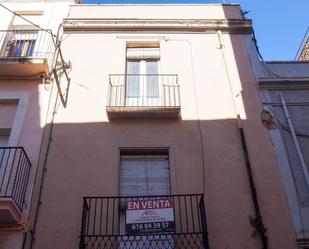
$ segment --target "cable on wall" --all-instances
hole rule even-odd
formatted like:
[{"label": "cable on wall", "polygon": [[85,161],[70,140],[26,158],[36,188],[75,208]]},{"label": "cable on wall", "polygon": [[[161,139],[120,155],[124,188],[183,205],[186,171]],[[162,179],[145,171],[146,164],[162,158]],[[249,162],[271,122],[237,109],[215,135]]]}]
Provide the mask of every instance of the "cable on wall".
[{"label": "cable on wall", "polygon": [[200,122],[199,108],[199,104],[197,94],[197,89],[195,75],[194,65],[192,48],[191,41],[186,39],[165,39],[165,41],[177,41],[186,42],[189,46],[190,55],[191,67],[192,79],[194,90],[195,104],[196,108],[195,108],[197,119],[198,128],[200,141],[201,150],[202,168],[202,173],[203,179],[202,183],[203,189],[203,194],[205,194],[206,184],[205,179],[206,175],[205,170],[205,154],[204,156],[205,151],[205,147],[204,140],[202,134],[202,130]]},{"label": "cable on wall", "polygon": [[270,70],[263,57],[259,49],[259,48],[255,34],[255,32],[253,28],[251,28],[252,36],[252,41],[253,41],[257,52],[263,66],[269,74],[270,74],[276,77],[276,78],[280,78],[281,76],[275,73],[271,70]]},{"label": "cable on wall", "polygon": [[[202,182],[203,192],[202,190],[203,195],[205,195],[206,183],[205,178],[206,180],[205,163],[205,154],[204,156],[205,151],[205,147],[200,120],[199,110],[199,106],[196,82],[195,75],[194,64],[192,46],[191,41],[186,39],[167,39],[164,41],[179,41],[186,42],[189,46],[190,55],[191,65],[192,80],[194,89],[195,104],[196,108],[195,109],[197,118],[197,122],[199,134],[200,146],[201,150],[202,168],[202,177],[203,177]],[[208,230],[207,226],[206,224],[205,233],[206,235],[204,239],[205,247],[209,249]],[[206,219],[206,223],[207,225],[207,221]]]},{"label": "cable on wall", "polygon": [[254,206],[255,214],[254,216],[249,216],[250,223],[255,229],[260,236],[262,245],[262,249],[268,249],[268,237],[266,234],[267,230],[263,222],[259,204],[257,196],[256,188],[255,184],[250,160],[244,131],[241,121],[240,114],[235,99],[234,92],[231,80],[227,63],[225,56],[224,50],[224,46],[221,31],[218,31],[219,48],[221,51],[223,61],[226,72],[228,82],[230,89],[232,99],[235,113],[237,119],[241,144],[248,177],[251,195],[252,201]]}]

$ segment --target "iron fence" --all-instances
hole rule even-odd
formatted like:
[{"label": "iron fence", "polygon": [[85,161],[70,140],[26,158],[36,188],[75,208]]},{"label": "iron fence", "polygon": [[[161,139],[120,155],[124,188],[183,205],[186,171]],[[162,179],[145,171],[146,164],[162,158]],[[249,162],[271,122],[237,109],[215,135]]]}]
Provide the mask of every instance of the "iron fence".
[{"label": "iron fence", "polygon": [[0,147],[0,197],[9,197],[13,199],[20,210],[22,210],[23,205],[27,187],[30,172],[31,164],[29,159],[23,147]]},{"label": "iron fence", "polygon": [[55,46],[53,38],[51,34],[47,32],[38,30],[0,30],[0,58],[4,59],[41,58],[46,58],[50,66],[55,52]]},{"label": "iron fence", "polygon": [[[209,249],[207,232],[206,215],[204,203],[204,198],[202,194],[192,194],[190,195],[147,196],[129,197],[84,197],[83,206],[81,231],[80,242],[80,249],[110,249],[114,248],[129,249],[196,249]],[[162,214],[171,218],[166,220],[162,219]],[[163,211],[159,208],[168,208]],[[135,207],[137,209],[132,211]]]},{"label": "iron fence", "polygon": [[109,90],[107,106],[114,107],[180,107],[180,90],[178,82],[178,76],[171,74],[111,74],[109,77]]}]

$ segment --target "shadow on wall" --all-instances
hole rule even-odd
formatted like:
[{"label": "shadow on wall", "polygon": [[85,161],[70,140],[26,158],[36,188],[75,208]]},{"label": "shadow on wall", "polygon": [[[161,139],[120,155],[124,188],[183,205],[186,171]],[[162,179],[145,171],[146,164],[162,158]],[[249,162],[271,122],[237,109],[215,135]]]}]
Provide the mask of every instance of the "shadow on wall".
[{"label": "shadow on wall", "polygon": [[[244,248],[255,248],[259,239],[251,237],[253,230],[248,220],[249,215],[253,215],[250,193],[237,125],[237,120],[229,119],[225,120],[200,120],[200,129],[197,121],[165,120],[120,120],[111,122],[54,124],[53,128],[51,146],[49,152],[41,206],[37,226],[34,248],[44,248],[57,242],[57,249],[78,248],[83,203],[81,199],[85,196],[119,196],[119,172],[120,148],[169,148],[169,153],[171,188],[172,194],[188,194],[205,193],[207,219],[210,235],[210,243],[214,244],[211,248],[220,248],[229,245],[240,245]],[[204,148],[200,145],[203,138]]]}]

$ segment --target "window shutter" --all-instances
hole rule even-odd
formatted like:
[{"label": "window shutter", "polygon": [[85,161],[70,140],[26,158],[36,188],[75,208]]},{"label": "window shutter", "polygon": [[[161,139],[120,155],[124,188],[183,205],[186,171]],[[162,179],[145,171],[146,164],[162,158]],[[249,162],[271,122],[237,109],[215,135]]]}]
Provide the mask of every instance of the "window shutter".
[{"label": "window shutter", "polygon": [[147,174],[147,183],[148,195],[166,195],[170,194],[169,170],[168,162],[169,161],[165,158],[150,158],[146,160]]},{"label": "window shutter", "polygon": [[128,158],[126,159],[122,159],[121,161],[120,178],[120,192],[121,196],[130,196],[135,195],[140,196],[147,195],[146,180],[146,172],[145,161],[137,158],[137,159],[132,158],[132,159]]},{"label": "window shutter", "polygon": [[[17,11],[15,12],[21,16],[22,17],[15,15],[13,21],[11,25],[11,28],[14,30],[36,29],[38,28],[36,27],[30,23],[31,22],[37,25],[40,26],[41,22],[42,22],[43,12],[41,11],[29,11],[25,12],[21,11]],[[24,18],[30,21],[30,22],[25,21],[27,20],[22,19]]]},{"label": "window shutter", "polygon": [[167,156],[126,156],[121,158],[120,181],[120,194],[123,196],[136,196],[159,195],[166,195],[170,194],[169,167]]},{"label": "window shutter", "polygon": [[158,48],[127,48],[127,59],[159,59],[160,57],[160,49]]}]

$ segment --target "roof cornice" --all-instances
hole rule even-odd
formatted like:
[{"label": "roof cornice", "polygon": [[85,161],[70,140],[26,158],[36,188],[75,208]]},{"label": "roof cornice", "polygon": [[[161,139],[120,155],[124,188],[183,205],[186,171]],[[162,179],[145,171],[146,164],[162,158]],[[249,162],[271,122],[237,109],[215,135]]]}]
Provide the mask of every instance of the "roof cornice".
[{"label": "roof cornice", "polygon": [[259,78],[258,81],[259,85],[259,89],[264,90],[262,89],[275,90],[281,90],[279,89],[286,90],[309,89],[309,78],[307,77],[293,77],[289,78],[285,77],[281,77],[279,78]]},{"label": "roof cornice", "polygon": [[251,33],[252,29],[252,24],[251,20],[235,19],[162,19],[101,19],[67,18],[64,21],[64,31],[133,31],[178,31],[201,32],[211,32],[219,30],[223,32],[245,34]]}]

